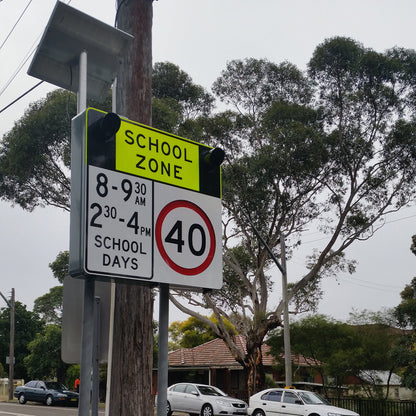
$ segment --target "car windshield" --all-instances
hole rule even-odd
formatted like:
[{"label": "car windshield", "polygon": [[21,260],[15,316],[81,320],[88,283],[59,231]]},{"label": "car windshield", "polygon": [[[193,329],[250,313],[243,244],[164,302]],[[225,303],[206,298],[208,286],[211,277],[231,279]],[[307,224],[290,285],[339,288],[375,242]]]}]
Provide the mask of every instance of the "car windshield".
[{"label": "car windshield", "polygon": [[300,392],[298,391],[297,393],[302,399],[305,403],[306,404],[313,404],[317,405],[322,404],[329,404],[329,402],[328,401],[317,394],[312,392]]},{"label": "car windshield", "polygon": [[217,387],[213,386],[214,389],[218,391],[219,395],[224,396],[228,396],[226,393]]},{"label": "car windshield", "polygon": [[66,386],[58,382],[45,382],[45,385],[48,390],[57,390],[59,391],[68,390]]},{"label": "car windshield", "polygon": [[216,389],[210,386],[197,385],[198,390],[199,390],[202,395],[217,396],[221,396],[225,394],[222,394]]}]

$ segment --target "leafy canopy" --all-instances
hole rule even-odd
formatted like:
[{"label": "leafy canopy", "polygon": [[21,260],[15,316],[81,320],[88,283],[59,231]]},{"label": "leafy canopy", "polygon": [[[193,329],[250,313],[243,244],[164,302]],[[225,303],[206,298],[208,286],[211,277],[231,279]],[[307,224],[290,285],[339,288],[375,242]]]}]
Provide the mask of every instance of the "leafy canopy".
[{"label": "leafy canopy", "polygon": [[[344,384],[347,377],[352,375],[361,380],[363,372],[376,370],[391,371],[395,368],[391,354],[391,349],[395,342],[400,336],[398,332],[388,325],[375,322],[371,313],[363,311],[360,317],[361,325],[353,325],[337,321],[323,315],[312,315],[290,324],[291,351],[295,354],[302,355],[312,371],[319,373],[325,385],[326,380],[334,380],[334,386],[339,388]],[[280,362],[284,351],[284,338],[282,330],[277,330],[267,341],[273,356]],[[366,389],[369,395],[378,394],[377,390],[374,385],[372,389]],[[362,384],[366,387],[367,381],[363,380]]]},{"label": "leafy canopy", "polygon": [[[17,378],[27,379],[28,375],[24,363],[24,357],[28,355],[28,345],[30,341],[34,339],[36,334],[42,330],[44,323],[36,313],[27,310],[26,306],[16,300],[15,305],[15,349],[14,353],[15,357],[14,376]],[[8,307],[0,309],[0,362],[3,366],[3,368],[9,368],[6,364],[6,358],[9,354],[10,326],[10,310]]]},{"label": "leafy canopy", "polygon": [[61,334],[62,330],[59,326],[51,324],[52,325],[46,325],[41,333],[37,333],[35,338],[29,342],[28,346],[29,354],[23,359],[29,376],[34,379],[53,379],[57,377],[58,381],[65,382],[64,376],[67,366],[61,359]]},{"label": "leafy canopy", "polygon": [[[186,320],[181,322],[177,321],[173,322],[169,327],[169,332],[171,340],[170,349],[172,350],[180,348],[192,348],[217,338],[217,336],[211,328],[203,322],[196,318],[191,316]],[[235,334],[236,332],[234,328],[230,322],[227,322],[227,327],[230,334]],[[216,320],[215,316],[211,316],[211,319],[215,324]]]},{"label": "leafy canopy", "polygon": [[[202,125],[204,141],[226,148],[227,160],[223,167],[224,285],[220,291],[207,292],[202,297],[180,292],[191,304],[212,309],[218,319],[230,319],[240,333],[247,337],[247,352],[238,350],[221,326],[208,323],[218,335],[226,340],[237,359],[259,377],[257,387],[262,388],[261,369],[251,363],[259,363],[260,346],[269,331],[281,325],[283,302],[272,297],[276,292],[269,253],[255,231],[254,227],[274,253],[279,257],[281,238],[285,240],[287,255],[290,259],[302,246],[304,234],[313,228],[327,237],[305,257],[305,273],[293,277],[289,295],[293,312],[299,312],[315,306],[304,301],[313,298],[315,305],[321,295],[319,281],[325,277],[335,277],[338,272],[352,273],[356,264],[345,257],[345,250],[351,245],[369,239],[384,223],[386,215],[403,207],[416,198],[416,149],[414,112],[416,92],[416,53],[412,50],[393,48],[383,53],[376,52],[349,38],[337,37],[326,40],[315,49],[305,74],[289,63],[275,64],[266,60],[247,59],[231,61],[213,86],[214,93],[228,108],[222,113],[214,115]],[[178,309],[200,318],[194,311],[172,297]],[[249,387],[257,384],[249,380]]]}]

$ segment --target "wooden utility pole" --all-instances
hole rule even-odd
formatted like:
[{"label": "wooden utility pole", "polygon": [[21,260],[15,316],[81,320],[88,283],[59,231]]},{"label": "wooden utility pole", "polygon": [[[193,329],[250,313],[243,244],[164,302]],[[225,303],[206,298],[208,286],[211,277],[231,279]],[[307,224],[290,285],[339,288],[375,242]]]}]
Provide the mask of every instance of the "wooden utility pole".
[{"label": "wooden utility pole", "polygon": [[11,289],[10,312],[10,334],[9,357],[9,400],[13,400],[14,386],[14,356],[15,334],[15,289],[13,288]]},{"label": "wooden utility pole", "polygon": [[[109,415],[126,416],[150,416],[154,414],[154,405],[151,393],[152,382],[153,322],[153,299],[150,286],[145,285],[116,283],[115,295],[114,330],[109,411]],[[134,40],[128,50],[122,63],[117,79],[116,106],[117,113],[135,121],[151,125],[151,89],[152,67],[152,0],[118,0],[117,22],[116,27],[134,36]]]},{"label": "wooden utility pole", "polygon": [[6,297],[0,291],[0,295],[4,300],[9,307],[10,319],[10,330],[9,351],[9,379],[8,383],[9,391],[9,400],[13,400],[14,384],[14,349],[15,327],[15,290],[16,289],[12,288],[11,293],[11,298],[9,302]]}]

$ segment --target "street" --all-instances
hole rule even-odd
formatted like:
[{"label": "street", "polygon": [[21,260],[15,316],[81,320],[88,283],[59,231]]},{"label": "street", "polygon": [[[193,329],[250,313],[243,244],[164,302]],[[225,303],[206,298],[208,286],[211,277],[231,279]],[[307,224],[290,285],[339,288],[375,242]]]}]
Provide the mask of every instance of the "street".
[{"label": "street", "polygon": [[[78,408],[56,406],[50,407],[40,404],[26,404],[22,405],[17,403],[10,403],[0,402],[0,416],[74,416],[78,415]],[[100,416],[104,415],[104,409],[100,409],[99,414]]]}]

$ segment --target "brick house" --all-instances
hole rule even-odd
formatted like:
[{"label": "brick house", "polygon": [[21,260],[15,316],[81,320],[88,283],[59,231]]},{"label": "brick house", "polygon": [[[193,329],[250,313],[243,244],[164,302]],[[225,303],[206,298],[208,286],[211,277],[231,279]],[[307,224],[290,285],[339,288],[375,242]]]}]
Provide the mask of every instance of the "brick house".
[{"label": "brick house", "polygon": [[[247,399],[246,382],[246,376],[243,368],[233,357],[224,341],[218,338],[196,347],[186,349],[182,348],[169,353],[168,358],[169,371],[168,374],[168,385],[184,381],[201,383],[215,385],[231,396]],[[311,375],[310,367],[304,357],[300,356],[292,356],[292,362],[294,369],[294,378],[302,382],[311,383],[319,383],[322,381]],[[270,347],[264,343],[262,347],[263,359],[263,363],[266,373],[270,375],[276,382],[284,379],[284,369],[281,364],[277,363],[269,353]],[[239,335],[235,337],[234,341],[239,348],[245,350],[246,341],[244,336]],[[154,392],[157,388],[157,370],[155,370],[153,380]]]}]

